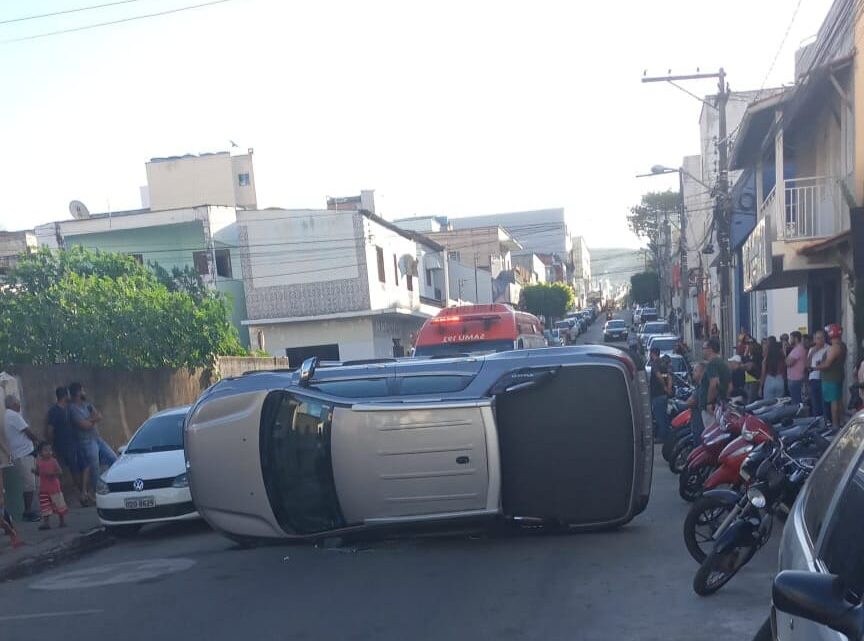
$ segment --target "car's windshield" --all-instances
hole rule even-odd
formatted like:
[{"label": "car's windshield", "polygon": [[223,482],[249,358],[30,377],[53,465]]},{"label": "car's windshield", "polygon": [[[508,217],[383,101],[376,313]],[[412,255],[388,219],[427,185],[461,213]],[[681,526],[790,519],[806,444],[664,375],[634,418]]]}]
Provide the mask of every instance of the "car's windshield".
[{"label": "car's windshield", "polygon": [[664,322],[647,322],[642,330],[644,334],[660,334],[668,332],[668,325]]},{"label": "car's windshield", "polygon": [[506,340],[495,340],[491,341],[474,341],[433,345],[417,346],[413,355],[420,357],[436,357],[457,356],[461,354],[473,354],[480,353],[509,351],[514,349],[514,341]]},{"label": "car's windshield", "polygon": [[663,351],[670,351],[676,348],[678,344],[678,339],[673,337],[674,338],[656,338],[650,341],[650,347],[653,349],[658,349],[662,352]]},{"label": "car's windshield", "polygon": [[607,329],[621,329],[626,328],[626,323],[622,320],[612,320],[607,322]]},{"label": "car's windshield", "polygon": [[138,430],[126,448],[126,453],[142,453],[183,449],[183,427],[185,414],[168,414],[149,418]]}]

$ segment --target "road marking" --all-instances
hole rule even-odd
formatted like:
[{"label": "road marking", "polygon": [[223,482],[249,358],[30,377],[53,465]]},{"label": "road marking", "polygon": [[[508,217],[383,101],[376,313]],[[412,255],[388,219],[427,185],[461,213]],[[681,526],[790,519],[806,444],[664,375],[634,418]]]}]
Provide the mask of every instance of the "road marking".
[{"label": "road marking", "polygon": [[192,567],[195,563],[193,559],[179,558],[158,558],[135,561],[129,561],[103,565],[65,573],[44,578],[30,585],[30,589],[43,590],[64,590],[97,587],[127,583],[135,583],[186,570]]},{"label": "road marking", "polygon": [[28,620],[31,619],[47,618],[69,616],[75,616],[96,614],[100,614],[104,612],[104,610],[98,609],[92,610],[65,611],[53,612],[0,616],[0,621]]}]

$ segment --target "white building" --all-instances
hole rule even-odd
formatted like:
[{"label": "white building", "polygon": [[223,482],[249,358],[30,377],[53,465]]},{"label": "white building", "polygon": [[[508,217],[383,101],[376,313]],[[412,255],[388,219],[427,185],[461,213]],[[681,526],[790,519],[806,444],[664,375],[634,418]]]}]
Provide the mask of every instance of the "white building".
[{"label": "white building", "polygon": [[228,152],[207,153],[198,155],[189,154],[177,157],[153,158],[146,165],[148,185],[141,188],[142,206],[153,210],[192,207],[202,205],[218,205],[245,208],[256,208],[257,202],[251,148],[246,155],[232,155]]},{"label": "white building", "polygon": [[591,289],[591,258],[589,250],[583,236],[574,236],[572,241],[573,284],[576,300],[577,307],[584,307],[587,302],[587,296]]},{"label": "white building", "polygon": [[446,260],[441,246],[415,232],[405,230],[375,215],[370,208],[345,209],[344,199],[330,199],[327,210],[298,210],[276,209],[239,211],[238,222],[249,328],[252,345],[277,356],[287,356],[293,365],[313,355],[326,360],[351,360],[388,357],[408,352],[414,335],[426,319],[436,314],[447,301]]}]

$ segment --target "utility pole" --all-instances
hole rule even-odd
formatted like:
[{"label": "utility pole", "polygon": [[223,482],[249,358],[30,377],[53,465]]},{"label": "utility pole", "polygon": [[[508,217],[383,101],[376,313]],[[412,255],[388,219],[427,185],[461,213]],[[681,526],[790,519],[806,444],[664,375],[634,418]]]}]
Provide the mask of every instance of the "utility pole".
[{"label": "utility pole", "polygon": [[[719,268],[721,307],[720,329],[721,333],[721,350],[724,354],[731,351],[733,343],[731,292],[731,251],[730,246],[731,224],[731,201],[729,193],[728,143],[727,134],[726,107],[730,96],[725,71],[722,67],[715,73],[702,73],[641,78],[643,83],[658,82],[667,82],[696,98],[708,106],[717,110],[719,115],[718,132],[718,168],[719,172],[717,188],[715,192],[714,222],[719,248]],[[715,104],[708,102],[677,85],[675,81],[707,79],[718,78],[718,92]],[[686,228],[682,224],[682,238]]]},{"label": "utility pole", "polygon": [[682,334],[686,334],[683,329],[690,321],[688,317],[689,289],[689,275],[686,238],[687,228],[687,221],[684,192],[683,167],[678,169],[679,183],[679,224],[680,228],[679,241],[680,262],[681,310],[680,319],[682,330]]},{"label": "utility pole", "polygon": [[728,145],[727,134],[726,107],[729,96],[729,92],[724,71],[722,67],[719,71],[718,85],[717,108],[719,113],[718,154],[719,173],[715,215],[715,226],[719,248],[719,264],[721,309],[720,328],[723,353],[731,353],[733,332],[731,278],[731,249],[730,245],[731,225],[731,200],[729,192]]}]

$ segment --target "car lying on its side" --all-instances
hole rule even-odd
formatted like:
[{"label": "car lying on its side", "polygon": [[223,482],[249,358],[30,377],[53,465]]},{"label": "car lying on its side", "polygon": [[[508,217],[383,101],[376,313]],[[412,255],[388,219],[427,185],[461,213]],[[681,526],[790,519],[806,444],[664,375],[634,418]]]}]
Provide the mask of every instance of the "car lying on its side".
[{"label": "car lying on its side", "polygon": [[185,436],[187,465],[195,506],[212,527],[237,541],[265,538],[318,538],[332,533],[438,524],[490,522],[503,519],[581,529],[618,527],[646,508],[650,491],[653,448],[645,378],[625,352],[600,345],[519,350],[472,357],[324,366],[310,359],[294,372],[260,372],[221,381],[202,394],[187,419]]}]

